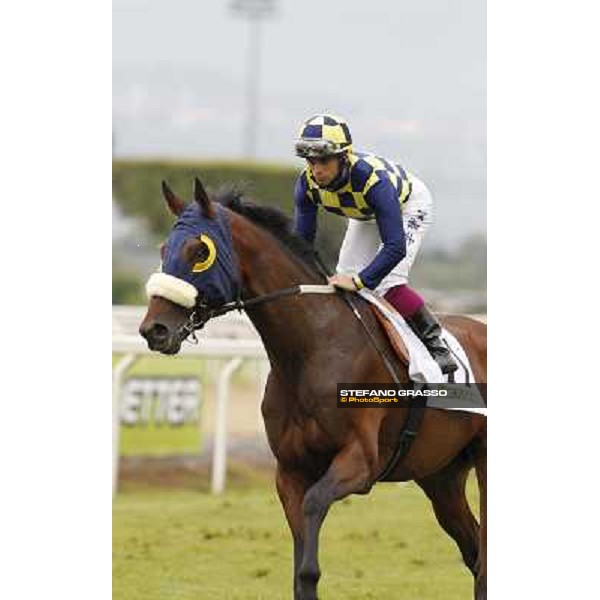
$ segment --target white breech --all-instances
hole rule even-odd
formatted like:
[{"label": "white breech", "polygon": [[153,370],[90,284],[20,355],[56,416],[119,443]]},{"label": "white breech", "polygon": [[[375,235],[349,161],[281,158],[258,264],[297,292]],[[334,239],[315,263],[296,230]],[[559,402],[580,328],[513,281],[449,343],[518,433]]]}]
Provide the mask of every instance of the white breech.
[{"label": "white breech", "polygon": [[[408,275],[421,244],[426,231],[433,221],[433,197],[424,183],[413,175],[409,175],[412,185],[412,191],[409,199],[402,208],[403,221],[406,240],[406,256],[381,282],[375,291],[382,296],[390,288],[408,283]],[[358,273],[372,261],[383,245],[375,219],[368,221],[361,221],[353,219],[348,219],[347,230],[340,250],[338,263],[336,269],[337,273],[352,274]]]}]

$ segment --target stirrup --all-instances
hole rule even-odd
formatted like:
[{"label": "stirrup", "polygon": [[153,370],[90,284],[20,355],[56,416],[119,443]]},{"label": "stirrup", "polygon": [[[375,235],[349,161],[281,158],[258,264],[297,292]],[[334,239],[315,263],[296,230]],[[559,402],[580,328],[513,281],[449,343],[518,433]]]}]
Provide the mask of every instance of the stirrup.
[{"label": "stirrup", "polygon": [[[449,360],[440,361],[433,357],[436,362],[440,367],[442,374],[446,375],[450,375],[455,372],[460,368],[456,362],[450,354]],[[440,364],[441,361],[444,364]]]}]

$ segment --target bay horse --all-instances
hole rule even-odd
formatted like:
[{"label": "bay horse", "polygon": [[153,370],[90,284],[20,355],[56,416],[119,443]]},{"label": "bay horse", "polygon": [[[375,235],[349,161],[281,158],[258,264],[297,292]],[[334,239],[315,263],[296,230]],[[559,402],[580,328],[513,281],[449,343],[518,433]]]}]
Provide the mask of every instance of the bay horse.
[{"label": "bay horse", "polygon": [[[151,349],[167,354],[178,353],[182,341],[212,317],[225,312],[227,308],[243,306],[262,339],[271,366],[261,407],[268,440],[276,461],[276,487],[293,539],[293,594],[295,600],[316,600],[320,571],[318,559],[319,532],[332,503],[352,494],[368,494],[393,452],[409,410],[405,407],[337,408],[337,382],[392,384],[392,378],[364,329],[339,292],[331,295],[281,293],[303,284],[323,284],[327,281],[317,266],[313,249],[291,232],[290,220],[279,210],[255,205],[232,192],[209,197],[197,177],[194,186],[194,201],[186,204],[163,181],[163,193],[170,210],[179,218],[161,251],[164,271],[151,277],[148,284],[149,306],[139,330]],[[428,496],[439,524],[455,542],[474,578],[475,600],[486,599],[486,471],[487,425],[485,416],[463,412],[426,409],[418,436],[402,461],[384,479],[391,482],[414,480]],[[486,382],[487,357],[485,324],[462,316],[440,317],[444,326],[458,339],[467,353],[477,382]],[[362,318],[380,344],[394,354],[384,330],[365,300],[355,295]],[[480,524],[471,512],[464,491],[470,469],[475,468],[480,496]],[[398,360],[397,368],[408,383],[407,367]]]}]

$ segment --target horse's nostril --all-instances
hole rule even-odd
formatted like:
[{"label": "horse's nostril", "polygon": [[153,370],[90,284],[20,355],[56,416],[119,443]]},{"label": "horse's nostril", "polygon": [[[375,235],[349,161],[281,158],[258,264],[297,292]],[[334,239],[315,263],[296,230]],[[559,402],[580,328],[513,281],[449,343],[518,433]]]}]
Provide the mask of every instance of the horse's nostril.
[{"label": "horse's nostril", "polygon": [[168,327],[159,323],[155,323],[151,328],[149,332],[149,337],[157,341],[163,341],[167,339],[169,335]]},{"label": "horse's nostril", "polygon": [[140,333],[151,345],[164,343],[168,340],[169,336],[169,332],[168,328],[164,325],[159,323],[154,322],[140,328]]}]

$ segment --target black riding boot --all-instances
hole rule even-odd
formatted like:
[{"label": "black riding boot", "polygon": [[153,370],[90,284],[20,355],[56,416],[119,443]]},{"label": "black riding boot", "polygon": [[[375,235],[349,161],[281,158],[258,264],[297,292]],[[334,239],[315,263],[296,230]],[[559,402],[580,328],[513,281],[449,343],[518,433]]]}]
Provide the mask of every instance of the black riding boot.
[{"label": "black riding boot", "polygon": [[443,374],[449,374],[457,370],[458,366],[454,360],[449,350],[440,337],[441,333],[441,326],[433,314],[424,306],[411,316],[404,319],[423,343],[440,367]]}]

